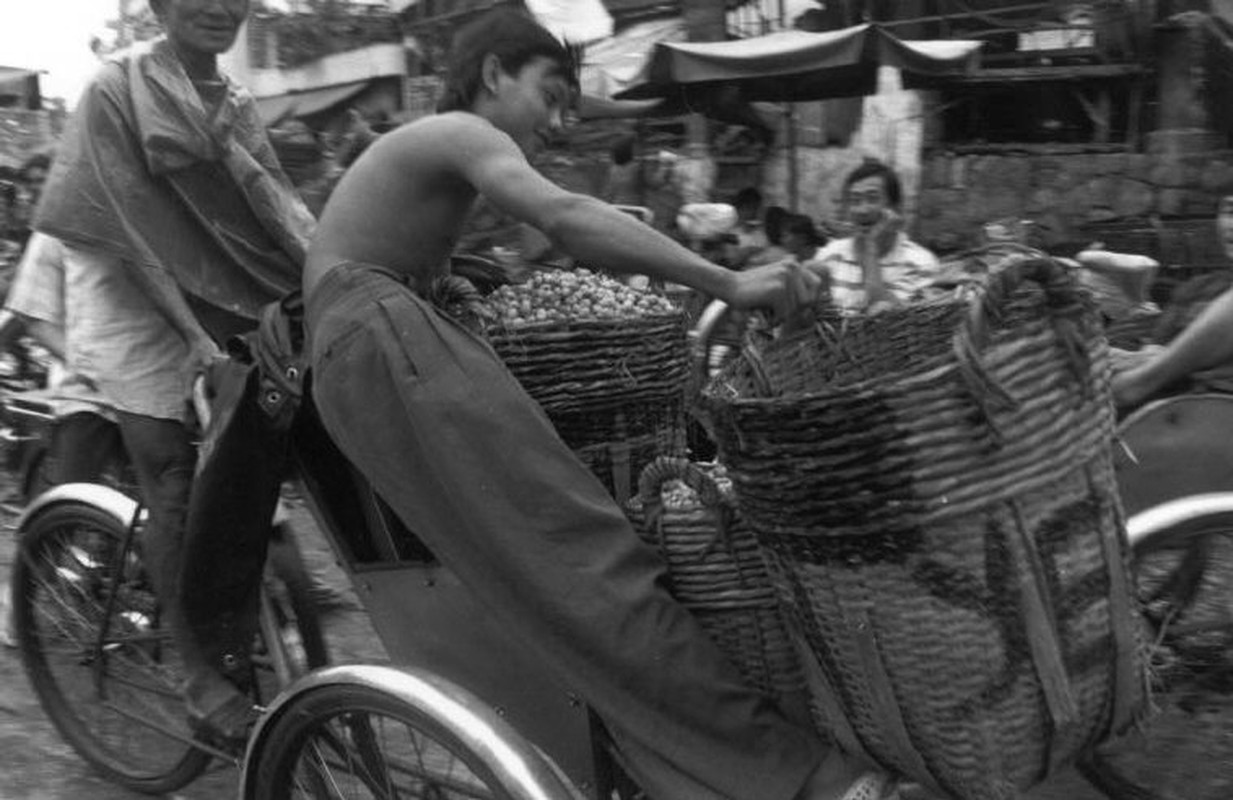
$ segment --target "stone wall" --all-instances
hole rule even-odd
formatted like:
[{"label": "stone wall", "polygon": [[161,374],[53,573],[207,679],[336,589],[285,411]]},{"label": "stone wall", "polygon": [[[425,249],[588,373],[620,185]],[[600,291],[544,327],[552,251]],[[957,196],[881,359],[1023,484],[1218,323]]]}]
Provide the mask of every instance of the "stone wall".
[{"label": "stone wall", "polygon": [[[1212,223],[1218,198],[1233,191],[1233,151],[1223,150],[1189,153],[1132,153],[1094,147],[1038,146],[1015,149],[938,148],[923,156],[916,229],[919,240],[938,251],[949,251],[975,244],[983,223],[1010,216],[1033,221],[1038,244],[1054,248],[1083,243],[1095,237],[1122,240],[1105,242],[1111,247],[1134,247],[1169,262],[1184,259],[1221,259]],[[1184,250],[1169,242],[1170,233],[1185,232]],[[1144,233],[1156,231],[1155,242]]]}]

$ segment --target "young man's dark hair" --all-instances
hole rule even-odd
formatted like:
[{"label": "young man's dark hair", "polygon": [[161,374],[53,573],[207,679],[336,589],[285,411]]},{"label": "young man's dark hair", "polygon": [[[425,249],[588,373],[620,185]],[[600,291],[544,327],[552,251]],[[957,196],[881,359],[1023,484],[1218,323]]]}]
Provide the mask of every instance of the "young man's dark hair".
[{"label": "young man's dark hair", "polygon": [[894,170],[882,162],[875,159],[866,159],[863,163],[852,171],[845,179],[843,187],[845,193],[856,183],[871,177],[881,177],[888,205],[897,210],[901,207],[902,190],[900,182]]},{"label": "young man's dark hair", "polygon": [[826,243],[826,238],[817,228],[808,216],[800,214],[788,214],[780,225],[780,237],[791,235],[801,236],[806,244],[814,246],[820,246]]},{"label": "young man's dark hair", "polygon": [[773,205],[766,209],[763,216],[763,225],[768,241],[771,245],[780,245],[785,223],[792,214],[783,206]]},{"label": "young man's dark hair", "polygon": [[747,187],[737,192],[733,199],[732,205],[738,209],[747,208],[755,209],[760,208],[763,202],[763,195],[756,187]]},{"label": "young man's dark hair", "polygon": [[611,153],[612,163],[619,165],[624,165],[630,163],[634,157],[634,151],[635,139],[632,135],[623,136],[612,146]]},{"label": "young man's dark hair", "polygon": [[558,40],[528,15],[513,8],[503,7],[494,10],[462,28],[451,42],[448,68],[443,93],[437,107],[438,113],[470,109],[482,85],[482,68],[485,55],[494,54],[507,74],[515,74],[534,57],[543,56],[557,62],[570,85],[576,89],[578,85],[579,57],[574,48]]}]

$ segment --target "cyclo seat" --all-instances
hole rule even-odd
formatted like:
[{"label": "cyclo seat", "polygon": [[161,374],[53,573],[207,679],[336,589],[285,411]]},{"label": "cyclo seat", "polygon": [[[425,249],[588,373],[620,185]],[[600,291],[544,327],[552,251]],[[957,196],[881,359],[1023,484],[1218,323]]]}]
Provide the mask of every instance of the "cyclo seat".
[{"label": "cyclo seat", "polygon": [[433,555],[415,534],[411,532],[385,501],[339,449],[323,426],[312,398],[310,373],[305,379],[301,404],[292,427],[291,446],[293,464],[306,486],[309,502],[314,503],[324,522],[336,532],[339,545],[347,551],[343,556],[353,564],[380,562],[435,562]]}]

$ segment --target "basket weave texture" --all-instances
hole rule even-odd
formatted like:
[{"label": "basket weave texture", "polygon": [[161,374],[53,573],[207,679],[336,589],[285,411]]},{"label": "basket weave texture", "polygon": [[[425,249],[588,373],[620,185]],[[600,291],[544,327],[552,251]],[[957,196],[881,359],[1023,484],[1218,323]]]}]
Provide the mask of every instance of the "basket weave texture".
[{"label": "basket weave texture", "polygon": [[632,495],[639,472],[658,456],[680,454],[684,448],[686,387],[691,375],[691,360],[683,311],[665,315],[631,318],[536,323],[508,328],[494,328],[486,332],[491,345],[530,396],[544,409],[563,440],[606,486],[617,501],[624,504]]},{"label": "basket weave texture", "polygon": [[660,552],[667,566],[671,593],[692,614],[750,685],[776,698],[801,700],[805,684],[798,657],[783,621],[775,590],[756,539],[737,513],[730,484],[716,474],[714,465],[694,464],[683,458],[661,456],[645,468],[640,477],[638,494],[628,504],[628,513],[641,537]]},{"label": "basket weave texture", "polygon": [[707,386],[703,396],[744,517],[762,544],[806,672],[817,723],[837,742],[940,792],[964,800],[1008,800],[1139,717],[1146,699],[1143,644],[1129,583],[1128,555],[1110,456],[1114,417],[1108,389],[1108,351],[1093,308],[1063,265],[1043,257],[1015,255],[966,298],[906,307],[800,331],[745,353]]},{"label": "basket weave texture", "polygon": [[489,342],[530,395],[550,414],[587,411],[618,406],[625,403],[677,396],[683,392],[690,365],[684,312],[649,317],[536,323],[508,328],[492,328],[488,333]]}]

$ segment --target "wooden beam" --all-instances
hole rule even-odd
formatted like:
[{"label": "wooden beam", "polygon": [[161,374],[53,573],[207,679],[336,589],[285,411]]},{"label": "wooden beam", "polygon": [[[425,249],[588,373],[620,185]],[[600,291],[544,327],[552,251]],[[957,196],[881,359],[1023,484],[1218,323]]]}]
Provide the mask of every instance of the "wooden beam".
[{"label": "wooden beam", "polygon": [[1102,64],[1098,65],[1079,65],[1048,67],[986,68],[969,73],[939,76],[937,85],[970,85],[1027,82],[1078,82],[1088,80],[1138,76],[1145,73],[1145,68],[1136,64]]},{"label": "wooden beam", "polygon": [[926,16],[886,21],[879,21],[879,25],[885,27],[894,27],[936,21],[944,22],[959,19],[980,19],[988,16],[1010,12],[1025,11],[1039,11],[1050,10],[1054,4],[1050,2],[1036,2],[978,11],[962,11]]}]

